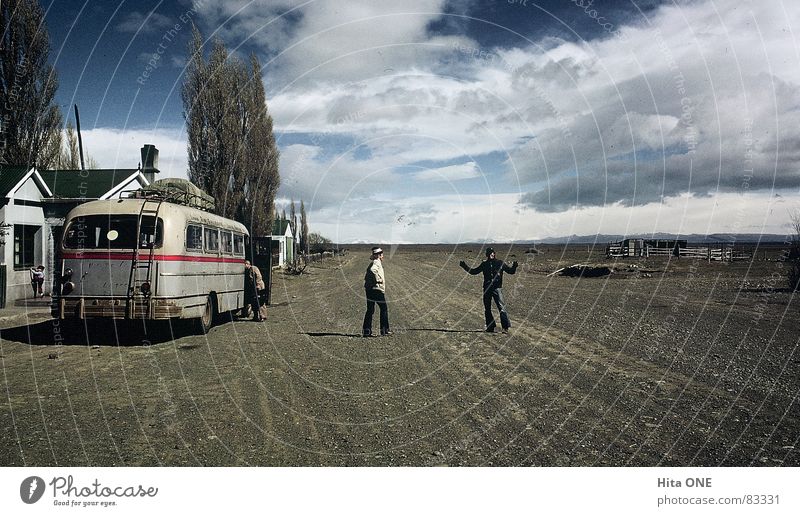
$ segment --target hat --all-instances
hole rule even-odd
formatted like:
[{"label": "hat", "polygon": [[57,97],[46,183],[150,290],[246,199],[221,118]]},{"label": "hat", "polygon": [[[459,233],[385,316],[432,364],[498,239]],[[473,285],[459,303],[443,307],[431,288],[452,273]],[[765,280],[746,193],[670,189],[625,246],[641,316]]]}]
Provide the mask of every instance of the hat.
[{"label": "hat", "polygon": [[383,252],[383,250],[379,247],[373,247],[372,249],[372,253],[373,255],[378,254],[382,254]]},{"label": "hat", "polygon": [[490,247],[485,250],[486,257],[487,255],[487,258],[490,254],[495,252],[496,251],[492,248]]}]

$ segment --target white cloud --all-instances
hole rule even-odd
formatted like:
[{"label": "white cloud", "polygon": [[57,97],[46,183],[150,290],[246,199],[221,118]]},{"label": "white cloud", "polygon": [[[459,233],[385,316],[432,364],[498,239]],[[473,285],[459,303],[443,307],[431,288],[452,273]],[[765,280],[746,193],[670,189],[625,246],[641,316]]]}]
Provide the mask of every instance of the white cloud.
[{"label": "white cloud", "polygon": [[437,168],[423,170],[414,174],[414,179],[418,181],[429,182],[440,181],[451,182],[480,177],[481,173],[479,168],[475,162],[469,162],[461,164]]},{"label": "white cloud", "polygon": [[[725,231],[726,219],[718,217],[732,206],[751,217],[770,204],[774,191],[796,190],[800,182],[800,52],[792,34],[800,29],[800,6],[776,0],[760,4],[757,10],[741,3],[694,2],[666,5],[648,15],[647,24],[620,28],[622,36],[584,42],[548,41],[501,49],[479,48],[466,37],[439,37],[428,32],[429,23],[440,19],[444,1],[390,2],[331,2],[203,3],[206,25],[233,41],[259,45],[274,56],[265,71],[276,128],[285,133],[317,134],[320,142],[282,148],[282,195],[305,199],[317,221],[343,240],[361,240],[375,220],[399,239],[426,241],[490,238],[532,238],[582,232],[630,232],[653,231]],[[407,193],[408,177],[413,177],[422,188],[477,176],[475,158],[492,153],[507,156],[504,178],[491,180],[508,194],[502,198],[460,191],[456,184],[448,194]],[[328,136],[348,137],[369,150],[369,159],[355,159],[352,148],[324,146]],[[401,177],[395,170],[423,162],[464,162]],[[545,235],[532,219],[553,220],[554,233]],[[414,213],[418,221],[401,228],[396,218]],[[767,223],[773,232],[781,225],[770,215]],[[497,177],[500,169],[479,172]],[[365,240],[380,241],[380,234],[369,235]],[[519,202],[539,210],[520,210]],[[470,198],[465,207],[454,200]]]},{"label": "white cloud", "polygon": [[159,165],[160,175],[156,178],[174,177],[187,178],[187,159],[185,134],[180,130],[157,129],[153,130],[145,130],[102,128],[95,128],[87,130],[82,130],[84,152],[96,160],[100,168],[135,169],[141,162],[141,148],[146,144],[154,144],[159,151]]},{"label": "white cloud", "polygon": [[128,33],[136,33],[151,34],[160,31],[166,30],[174,25],[178,21],[166,16],[155,12],[147,13],[143,13],[136,11],[131,11],[116,27],[118,31]]}]

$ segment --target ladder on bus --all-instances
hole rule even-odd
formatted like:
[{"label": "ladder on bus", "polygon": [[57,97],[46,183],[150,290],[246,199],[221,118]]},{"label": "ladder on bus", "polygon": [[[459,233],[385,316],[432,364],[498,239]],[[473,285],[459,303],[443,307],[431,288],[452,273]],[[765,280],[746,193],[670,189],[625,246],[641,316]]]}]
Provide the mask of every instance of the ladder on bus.
[{"label": "ladder on bus", "polygon": [[[149,318],[151,306],[149,297],[152,292],[153,286],[152,277],[155,245],[157,236],[158,216],[163,199],[159,198],[145,198],[138,215],[136,229],[136,248],[132,254],[127,297],[127,318]],[[136,302],[137,294],[144,295],[143,304],[145,309],[144,313],[136,313]],[[147,259],[142,259],[139,254],[144,245],[150,250]]]}]

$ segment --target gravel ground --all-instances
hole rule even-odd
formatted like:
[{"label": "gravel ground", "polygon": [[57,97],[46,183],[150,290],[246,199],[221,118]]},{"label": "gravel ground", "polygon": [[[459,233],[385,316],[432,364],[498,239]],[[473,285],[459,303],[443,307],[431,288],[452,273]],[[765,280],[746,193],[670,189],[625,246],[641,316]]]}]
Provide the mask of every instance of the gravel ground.
[{"label": "gravel ground", "polygon": [[[510,335],[484,333],[479,278],[467,275],[457,265],[460,258],[475,266],[482,257],[479,246],[411,246],[388,250],[385,262],[393,335],[385,338],[359,338],[368,250],[355,248],[343,257],[312,265],[300,276],[276,274],[267,322],[234,321],[218,325],[206,336],[189,335],[183,328],[151,327],[146,334],[126,325],[90,324],[87,334],[72,333],[42,315],[19,327],[0,320],[0,383],[0,464],[7,466],[216,465],[307,465],[760,466],[800,466],[800,378],[798,299],[783,289],[780,261],[723,263],[665,259],[611,261],[586,248],[543,247],[538,254],[498,246],[498,254],[522,263],[516,275],[505,277],[504,290],[513,325]],[[557,268],[578,263],[614,269],[610,275],[592,279],[551,275]]]}]

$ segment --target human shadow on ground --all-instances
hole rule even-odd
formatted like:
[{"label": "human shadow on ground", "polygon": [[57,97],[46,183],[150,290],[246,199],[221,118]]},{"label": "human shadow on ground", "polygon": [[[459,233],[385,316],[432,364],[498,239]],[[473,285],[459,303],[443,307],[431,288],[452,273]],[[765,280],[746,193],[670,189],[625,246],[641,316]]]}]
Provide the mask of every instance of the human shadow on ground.
[{"label": "human shadow on ground", "polygon": [[167,342],[187,336],[196,335],[195,325],[185,321],[174,323],[167,321],[119,321],[93,320],[72,322],[52,319],[37,323],[0,330],[0,339],[37,346],[63,345],[116,346],[145,346]]},{"label": "human shadow on ground", "polygon": [[[412,331],[419,332],[433,332],[456,333],[484,333],[484,330],[463,330],[439,328],[405,328],[401,329],[394,329],[392,334],[397,335]],[[346,337],[362,337],[361,334],[344,333],[334,332],[299,332],[299,334],[315,337],[327,337],[331,336]]]},{"label": "human shadow on ground", "polygon": [[420,332],[424,331],[431,332],[456,333],[484,333],[484,330],[461,330],[457,329],[435,328],[409,328],[400,331],[416,331]]},{"label": "human shadow on ground", "polygon": [[301,334],[313,337],[341,336],[342,337],[361,337],[361,334],[353,334],[333,332],[299,332]]}]

